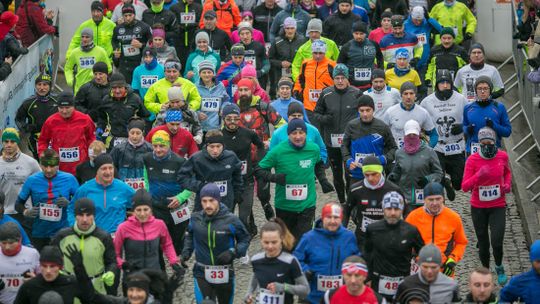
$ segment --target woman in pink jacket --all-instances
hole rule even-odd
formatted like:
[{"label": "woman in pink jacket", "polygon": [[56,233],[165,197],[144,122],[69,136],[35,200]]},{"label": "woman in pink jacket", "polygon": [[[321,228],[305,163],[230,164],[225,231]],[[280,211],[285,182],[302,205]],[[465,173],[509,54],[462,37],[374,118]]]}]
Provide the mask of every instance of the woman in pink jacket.
[{"label": "woman in pink jacket", "polygon": [[[118,267],[129,273],[137,270],[146,269],[165,270],[164,265],[160,265],[161,250],[164,253],[176,274],[182,274],[183,270],[179,263],[170,235],[165,224],[162,220],[155,218],[152,214],[152,196],[144,189],[139,189],[133,197],[133,215],[129,217],[126,221],[119,225],[115,234],[114,243]],[[121,259],[124,252],[126,259]]]},{"label": "woman in pink jacket", "polygon": [[511,192],[511,174],[507,152],[497,149],[496,142],[496,132],[487,126],[478,131],[478,139],[480,143],[480,150],[469,157],[466,162],[462,184],[462,190],[466,192],[472,191],[470,202],[472,219],[478,242],[479,254],[482,265],[489,269],[490,261],[490,239],[496,266],[495,268],[498,276],[498,283],[503,286],[507,280],[502,262],[503,254],[503,242],[505,230],[505,217],[506,205],[505,194]]}]

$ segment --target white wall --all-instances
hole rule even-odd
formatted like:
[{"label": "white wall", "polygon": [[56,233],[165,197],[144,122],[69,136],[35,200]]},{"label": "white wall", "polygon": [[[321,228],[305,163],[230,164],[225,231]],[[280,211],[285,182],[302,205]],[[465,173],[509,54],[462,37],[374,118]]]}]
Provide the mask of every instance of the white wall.
[{"label": "white wall", "polygon": [[59,9],[59,14],[60,22],[59,26],[60,34],[60,63],[63,67],[65,60],[65,54],[72,37],[75,31],[83,21],[91,18],[90,6],[93,0],[46,0],[47,9]]},{"label": "white wall", "polygon": [[476,4],[477,12],[477,30],[474,40],[483,44],[485,51],[488,60],[502,62],[510,56],[512,51],[512,39],[511,16],[511,3],[496,3],[496,0],[477,0]]}]

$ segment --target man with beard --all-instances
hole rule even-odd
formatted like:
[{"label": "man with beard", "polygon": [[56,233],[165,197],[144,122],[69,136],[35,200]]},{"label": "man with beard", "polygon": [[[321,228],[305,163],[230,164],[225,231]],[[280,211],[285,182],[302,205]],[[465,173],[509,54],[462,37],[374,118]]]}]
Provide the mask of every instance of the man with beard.
[{"label": "man with beard", "polygon": [[[40,164],[43,172],[38,172],[30,176],[23,185],[15,204],[15,209],[20,213],[30,220],[33,220],[31,237],[33,246],[39,250],[49,244],[51,238],[61,229],[68,226],[66,211],[69,200],[75,193],[78,187],[78,183],[74,176],[68,173],[59,170],[59,157],[55,150],[47,149],[40,154]],[[30,196],[32,199],[32,203],[27,209],[25,204]]]},{"label": "man with beard", "polygon": [[463,111],[467,103],[466,97],[453,90],[451,73],[447,70],[441,69],[437,71],[437,77],[435,85],[435,92],[428,96],[421,102],[421,106],[426,109],[432,119],[437,131],[439,140],[434,148],[436,152],[443,171],[450,176],[450,180],[444,178],[444,183],[447,194],[450,201],[455,200],[455,194],[454,190],[460,190],[465,162],[465,140],[463,134]]},{"label": "man with beard", "polygon": [[51,93],[52,77],[46,74],[40,74],[35,81],[35,95],[32,96],[23,101],[16,114],[15,121],[18,128],[24,133],[28,135],[28,148],[36,159],[38,158],[37,147],[37,142],[41,129],[47,118],[56,113],[57,111],[57,96]]},{"label": "man with beard", "polygon": [[[233,151],[242,162],[241,173],[243,177],[244,187],[245,191],[242,192],[242,204],[238,206],[240,219],[252,236],[257,235],[257,228],[254,219],[252,210],[253,204],[254,189],[253,160],[251,152],[251,146],[254,145],[257,149],[257,154],[256,161],[261,160],[265,153],[265,148],[263,143],[257,134],[252,130],[246,128],[239,125],[240,119],[240,109],[236,104],[229,103],[223,107],[222,114],[224,125],[222,129],[224,137],[224,148]],[[271,208],[270,204],[266,204],[265,214],[267,213],[266,209]]]},{"label": "man with beard", "polygon": [[223,133],[219,130],[209,130],[205,136],[205,144],[204,149],[192,155],[182,167],[180,171],[179,181],[183,189],[187,189],[197,194],[195,202],[194,210],[199,211],[202,209],[200,192],[203,187],[209,183],[215,183],[219,188],[220,196],[220,200],[229,210],[233,210],[235,204],[242,204],[242,194],[244,190],[243,181],[241,172],[242,168],[242,164],[234,152],[224,149],[224,140]]},{"label": "man with beard", "polygon": [[373,69],[371,76],[371,88],[364,92],[365,95],[369,95],[373,99],[375,108],[374,117],[378,119],[383,119],[386,112],[390,107],[401,102],[401,96],[399,90],[391,87],[386,83],[386,78],[384,70],[380,69]]},{"label": "man with beard", "polygon": [[81,86],[75,97],[75,105],[77,110],[89,115],[94,122],[97,122],[98,118],[98,107],[102,104],[103,98],[110,93],[109,75],[107,64],[104,62],[96,62],[92,68],[93,74],[93,79]]},{"label": "man with beard", "polygon": [[371,285],[375,291],[382,295],[389,301],[391,301],[397,289],[398,284],[402,279],[410,274],[411,264],[411,259],[419,253],[421,248],[424,246],[424,242],[417,228],[406,222],[402,218],[405,205],[403,197],[397,191],[392,191],[386,193],[382,199],[382,203],[384,218],[383,220],[372,223],[367,226],[365,236],[365,245],[362,251],[363,255],[366,259],[369,271],[368,281],[371,281]]},{"label": "man with beard", "polygon": [[362,95],[357,100],[357,107],[359,117],[349,121],[345,127],[343,141],[341,148],[342,158],[346,165],[348,172],[352,179],[352,183],[360,180],[364,178],[362,171],[362,165],[364,158],[371,155],[377,157],[383,168],[393,162],[394,158],[394,154],[397,149],[397,147],[389,127],[381,120],[374,118],[374,103],[372,98],[367,95]]},{"label": "man with beard", "polygon": [[133,71],[140,63],[143,55],[142,50],[152,38],[151,28],[145,23],[136,19],[135,18],[135,7],[131,4],[123,4],[122,13],[124,22],[116,27],[112,39],[112,43],[114,50],[114,63],[120,72],[126,79],[128,83],[131,83]]}]

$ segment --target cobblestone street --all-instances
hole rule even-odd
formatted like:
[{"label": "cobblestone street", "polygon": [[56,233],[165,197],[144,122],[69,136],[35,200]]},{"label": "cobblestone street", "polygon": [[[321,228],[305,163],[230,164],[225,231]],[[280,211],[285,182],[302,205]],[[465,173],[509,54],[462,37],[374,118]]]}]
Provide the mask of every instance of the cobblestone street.
[{"label": "cobblestone street", "polygon": [[[529,256],[521,223],[514,199],[513,195],[507,195],[508,204],[506,220],[506,230],[504,246],[504,266],[509,278],[512,276],[530,268]],[[456,278],[459,280],[462,297],[468,290],[467,285],[468,276],[469,272],[480,265],[476,247],[476,239],[470,214],[469,193],[465,193],[458,191],[454,202],[447,201],[447,206],[458,212],[462,217],[469,242],[464,258],[457,266],[457,273]],[[244,265],[235,261],[236,285],[234,303],[242,303],[243,298],[247,289],[252,274],[250,265]],[[181,304],[195,303],[193,288],[193,279],[191,271],[193,257],[189,262],[190,268],[185,277],[185,284],[179,287],[175,296],[175,303]],[[318,191],[317,210],[316,216],[320,216],[320,210],[325,203],[332,201],[336,201],[337,197],[335,192],[323,194],[318,184],[317,186]],[[257,225],[260,227],[265,221],[264,214],[257,199],[254,205],[254,209]],[[260,239],[257,235],[251,242],[249,250],[249,256],[253,255],[261,250]],[[330,178],[331,172],[327,169],[327,174]],[[492,269],[494,269],[493,259],[492,261]]]}]

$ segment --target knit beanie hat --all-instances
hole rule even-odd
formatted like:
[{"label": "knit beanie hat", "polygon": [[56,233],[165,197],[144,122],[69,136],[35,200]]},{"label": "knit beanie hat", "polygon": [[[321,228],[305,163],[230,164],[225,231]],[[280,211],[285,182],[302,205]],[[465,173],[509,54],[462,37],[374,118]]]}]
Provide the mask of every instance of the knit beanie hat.
[{"label": "knit beanie hat", "polygon": [[44,293],[40,296],[38,301],[37,304],[63,304],[64,302],[62,296],[57,292],[53,290],[49,290]]},{"label": "knit beanie hat", "polygon": [[127,128],[128,131],[134,128],[136,128],[144,132],[146,124],[144,120],[137,118],[133,118],[129,120]]},{"label": "knit beanie hat", "polygon": [[385,80],[385,74],[384,70],[380,69],[373,69],[372,71],[371,80],[372,80],[376,79],[381,78]]},{"label": "knit beanie hat", "polygon": [[284,20],[283,27],[284,28],[297,28],[297,21],[292,17],[288,17]]},{"label": "knit beanie hat", "polygon": [[239,106],[233,103],[228,103],[223,107],[222,112],[222,117],[226,117],[227,115],[232,114],[240,115],[241,112]]},{"label": "knit beanie hat", "polygon": [[18,145],[20,142],[20,136],[18,131],[14,128],[7,128],[3,130],[2,135],[2,139],[1,137],[2,142],[9,140],[16,142]]},{"label": "knit beanie hat", "polygon": [[185,101],[182,89],[180,86],[173,86],[169,88],[167,92],[169,102],[170,101]]},{"label": "knit beanie hat", "polygon": [[166,113],[165,117],[165,121],[166,123],[175,122],[181,122],[183,117],[182,112],[183,111],[177,110],[168,110]]},{"label": "knit beanie hat", "polygon": [[413,90],[415,94],[416,92],[417,94],[417,89],[415,85],[411,82],[409,81],[407,81],[403,83],[400,88],[400,94],[402,95],[405,91],[409,90]]},{"label": "knit beanie hat", "polygon": [[444,189],[443,185],[437,182],[429,182],[424,188],[423,190],[424,194],[424,198],[426,198],[430,196],[439,195],[444,196]]},{"label": "knit beanie hat", "polygon": [[35,80],[35,84],[37,84],[41,82],[47,83],[47,84],[51,85],[52,81],[52,80],[51,76],[47,74],[42,73],[38,75]]},{"label": "knit beanie hat", "polygon": [[304,113],[304,109],[303,105],[299,102],[296,102],[294,101],[290,103],[288,107],[287,114],[289,116],[293,114],[301,113],[302,114]]},{"label": "knit beanie hat", "polygon": [[241,76],[242,78],[249,77],[257,77],[257,73],[255,67],[251,64],[247,64],[242,68],[241,72]]},{"label": "knit beanie hat", "polygon": [[371,172],[381,173],[385,170],[384,169],[378,157],[377,157],[373,155],[370,155],[365,157],[362,161],[362,173]]},{"label": "knit beanie hat", "polygon": [[147,189],[141,188],[136,191],[132,198],[133,204],[132,203],[132,207],[134,210],[137,206],[146,205],[152,207],[152,197],[150,193],[145,190]]},{"label": "knit beanie hat", "polygon": [[367,26],[364,22],[360,21],[356,22],[352,25],[352,32],[358,32],[367,33],[368,31]]},{"label": "knit beanie hat", "polygon": [[204,197],[211,197],[218,201],[221,201],[221,196],[219,187],[214,183],[208,183],[201,189],[200,193],[200,197],[201,199]]},{"label": "knit beanie hat", "polygon": [[0,225],[0,242],[5,241],[9,241],[18,242],[22,237],[19,227],[15,222],[5,222],[4,224]]},{"label": "knit beanie hat", "polygon": [[540,260],[540,240],[536,240],[532,245],[530,251],[530,258],[531,262],[538,261]]},{"label": "knit beanie hat", "polygon": [[83,36],[87,36],[93,40],[94,38],[94,33],[92,29],[90,28],[84,28],[81,32],[81,37]]},{"label": "knit beanie hat", "polygon": [[392,192],[388,192],[383,196],[382,205],[383,209],[391,208],[395,208],[403,210],[404,208],[404,199],[401,194],[395,191],[390,191]]},{"label": "knit beanie hat", "polygon": [[63,266],[64,262],[63,257],[63,255],[59,247],[50,245],[44,246],[40,253],[40,260],[39,258],[40,263],[47,263],[45,262],[53,263],[60,266]]},{"label": "knit beanie hat", "polygon": [[95,215],[95,207],[94,203],[91,199],[87,198],[81,198],[76,201],[74,205],[74,213],[77,215],[81,215],[85,213],[88,214]]},{"label": "knit beanie hat", "polygon": [[108,67],[106,63],[101,61],[99,61],[94,64],[92,68],[93,72],[94,73],[99,72],[103,73],[108,74]]},{"label": "knit beanie hat", "polygon": [[288,135],[294,131],[299,130],[303,130],[301,131],[307,132],[307,127],[305,122],[301,119],[293,119],[289,121],[287,128],[287,133]]},{"label": "knit beanie hat", "polygon": [[170,146],[170,137],[168,133],[166,131],[162,130],[157,130],[153,135],[151,140],[152,142],[152,144],[157,144],[166,146]]},{"label": "knit beanie hat", "polygon": [[478,132],[478,136],[477,137],[479,142],[486,139],[491,140],[495,142],[497,137],[496,132],[491,128],[486,126],[486,127],[481,128]]},{"label": "knit beanie hat", "polygon": [[375,109],[374,101],[372,97],[366,94],[364,94],[357,98],[357,108],[364,107],[370,107],[373,109]]},{"label": "knit beanie hat", "polygon": [[334,68],[332,77],[334,78],[337,76],[341,75],[347,78],[348,78],[349,74],[349,70],[347,66],[345,64],[339,63]]},{"label": "knit beanie hat", "polygon": [[455,34],[452,28],[450,27],[443,27],[440,33],[441,38],[444,35],[450,35],[454,38],[455,38]]},{"label": "knit beanie hat", "polygon": [[74,96],[72,92],[68,91],[64,91],[59,94],[57,100],[57,106],[73,106],[74,104]]},{"label": "knit beanie hat", "polygon": [[472,44],[469,50],[469,55],[471,54],[473,50],[478,49],[480,49],[484,55],[485,53],[484,48],[482,44],[477,42]]},{"label": "knit beanie hat", "polygon": [[441,265],[442,261],[442,258],[441,253],[438,247],[433,244],[429,244],[427,245],[426,245],[420,250],[418,260],[418,264],[420,265],[423,263],[435,263],[439,265]]},{"label": "knit beanie hat", "polygon": [[197,33],[195,37],[195,42],[199,42],[197,41],[202,40],[209,42],[209,37],[208,33],[205,32],[205,31],[201,31]]},{"label": "knit beanie hat", "polygon": [[326,53],[327,47],[326,43],[322,40],[316,40],[312,42],[312,44],[311,48],[313,53],[319,52],[320,53]]},{"label": "knit beanie hat", "polygon": [[215,75],[215,66],[211,61],[207,60],[204,60],[200,62],[198,66],[199,73],[204,70],[211,70]]},{"label": "knit beanie hat", "polygon": [[96,169],[99,169],[102,165],[109,164],[113,164],[113,158],[109,155],[111,154],[104,153],[99,155],[94,159],[94,165]]},{"label": "knit beanie hat", "polygon": [[307,27],[306,34],[308,34],[313,31],[317,32],[322,33],[323,29],[323,25],[321,19],[314,18],[309,21]]}]

